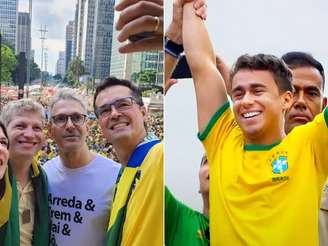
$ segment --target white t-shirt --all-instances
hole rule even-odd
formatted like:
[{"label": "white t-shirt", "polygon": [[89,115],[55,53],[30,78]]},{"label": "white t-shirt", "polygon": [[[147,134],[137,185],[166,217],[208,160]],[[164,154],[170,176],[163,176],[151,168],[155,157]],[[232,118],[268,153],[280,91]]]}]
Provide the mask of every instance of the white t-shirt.
[{"label": "white t-shirt", "polygon": [[64,166],[58,156],[51,160],[45,163],[44,168],[47,173],[49,194],[48,196],[51,224],[51,232],[50,245],[55,246],[71,246],[75,245],[82,246],[104,246],[105,242],[110,208],[112,203],[112,194],[120,167],[118,163],[97,154],[95,158],[86,166],[79,168],[71,169]]}]

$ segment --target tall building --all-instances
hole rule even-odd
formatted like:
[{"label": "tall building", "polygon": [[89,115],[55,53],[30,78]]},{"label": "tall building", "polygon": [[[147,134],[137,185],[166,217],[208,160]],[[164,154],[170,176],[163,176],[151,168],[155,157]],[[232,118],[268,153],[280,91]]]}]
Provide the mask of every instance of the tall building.
[{"label": "tall building", "polygon": [[83,31],[84,26],[85,16],[86,15],[85,10],[85,4],[87,0],[78,0],[77,5],[77,11],[76,15],[77,19],[76,18],[77,24],[75,25],[76,29],[75,34],[76,34],[75,49],[75,56],[81,57],[82,55],[82,38],[84,30]]},{"label": "tall building", "polygon": [[16,30],[18,18],[17,19],[18,7],[18,0],[1,0],[0,3],[0,29],[2,36],[3,43],[10,45],[13,49],[15,49],[16,39]]},{"label": "tall building", "polygon": [[95,23],[93,39],[93,55],[92,59],[93,69],[93,78],[101,80],[109,76],[110,72],[111,50],[112,44],[112,39],[114,16],[114,12],[115,0],[97,0],[95,11]]},{"label": "tall building", "polygon": [[74,57],[79,56],[84,63],[86,73],[96,80],[101,80],[109,76],[110,63],[111,57],[112,35],[113,30],[114,10],[115,0],[78,0],[76,10],[76,14],[73,43],[74,43]]},{"label": "tall building", "polygon": [[81,59],[84,61],[85,71],[87,74],[92,75],[93,67],[92,61],[93,49],[93,39],[94,35],[95,19],[95,9],[97,0],[87,0],[85,4],[85,11],[86,15],[84,17],[84,24],[82,38],[82,46]]},{"label": "tall building", "polygon": [[119,54],[118,49],[122,44],[117,41],[118,32],[114,31],[113,37],[112,48],[112,52],[110,70],[110,75],[113,76],[124,79],[127,79],[132,81],[137,82],[137,78],[139,73],[143,71],[154,71],[156,74],[155,81],[151,81],[156,85],[163,86],[163,52],[156,52],[158,51],[150,52],[141,52],[126,54]]},{"label": "tall building", "polygon": [[155,71],[156,73],[156,81],[154,81],[155,84],[161,86],[163,86],[163,71],[164,61],[163,63],[164,56],[162,51],[154,51],[150,52],[142,52],[141,55],[141,71]]},{"label": "tall building", "polygon": [[110,75],[121,79],[125,79],[130,80],[131,78],[131,72],[130,65],[132,63],[128,61],[132,59],[133,53],[123,54],[121,54],[118,50],[121,45],[122,45],[117,39],[119,32],[114,29],[116,28],[113,29],[112,48],[111,54],[110,71]]},{"label": "tall building", "polygon": [[18,17],[17,34],[16,45],[16,49],[15,47],[16,54],[19,54],[21,52],[25,52],[25,56],[27,57],[30,52],[30,47],[31,49],[30,42],[30,22],[29,13],[18,12]]},{"label": "tall building", "polygon": [[66,55],[64,51],[60,51],[59,53],[59,57],[56,64],[56,74],[60,74],[63,78],[65,75],[65,57]]},{"label": "tall building", "polygon": [[74,22],[75,21],[69,21],[67,25],[66,26],[66,32],[65,41],[66,39],[65,46],[65,70],[67,70],[70,62],[72,60],[72,56],[73,40]]},{"label": "tall building", "polygon": [[78,31],[78,21],[79,5],[79,1],[77,1],[75,8],[75,16],[74,20],[73,35],[72,53],[71,58],[72,56],[72,59],[76,57],[77,56],[76,52]]}]

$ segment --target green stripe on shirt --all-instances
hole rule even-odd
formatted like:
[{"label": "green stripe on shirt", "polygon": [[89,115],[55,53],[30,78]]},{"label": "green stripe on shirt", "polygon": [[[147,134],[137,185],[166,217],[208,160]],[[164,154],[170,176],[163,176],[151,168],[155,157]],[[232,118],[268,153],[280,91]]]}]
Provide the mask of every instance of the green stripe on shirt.
[{"label": "green stripe on shirt", "polygon": [[217,121],[220,116],[229,108],[229,102],[227,101],[228,102],[224,103],[212,117],[204,131],[202,133],[198,133],[198,136],[199,140],[203,141],[206,138],[210,131],[213,127]]}]

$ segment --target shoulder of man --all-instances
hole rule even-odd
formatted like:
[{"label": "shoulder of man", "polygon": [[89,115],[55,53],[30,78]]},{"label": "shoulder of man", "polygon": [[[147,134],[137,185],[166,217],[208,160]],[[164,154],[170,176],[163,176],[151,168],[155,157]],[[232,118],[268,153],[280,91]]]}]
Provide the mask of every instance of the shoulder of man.
[{"label": "shoulder of man", "polygon": [[52,168],[53,168],[56,163],[58,163],[59,156],[57,156],[55,157],[50,160],[49,160],[42,165],[43,169],[47,172],[48,171]]},{"label": "shoulder of man", "polygon": [[102,155],[98,154],[96,154],[96,157],[94,161],[96,165],[93,167],[96,167],[104,173],[110,174],[114,174],[116,176],[118,175],[120,168],[121,170],[122,165],[119,163]]}]

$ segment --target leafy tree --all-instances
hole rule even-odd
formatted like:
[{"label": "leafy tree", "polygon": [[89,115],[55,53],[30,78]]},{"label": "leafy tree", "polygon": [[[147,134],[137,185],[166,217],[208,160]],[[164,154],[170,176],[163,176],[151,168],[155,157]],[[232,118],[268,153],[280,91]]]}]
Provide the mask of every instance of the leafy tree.
[{"label": "leafy tree", "polygon": [[15,52],[14,53],[15,46],[14,48],[15,44],[14,46],[10,41],[3,37],[3,34],[2,37],[2,45],[4,45],[11,49],[13,52],[14,54]]},{"label": "leafy tree", "polygon": [[[30,81],[32,81],[40,78],[41,76],[41,71],[37,64],[33,61],[35,60],[34,59],[30,60]],[[14,81],[18,78],[19,70],[19,55],[16,55],[16,61],[17,61],[15,70],[13,72],[12,76]],[[28,62],[27,60],[26,62]]]},{"label": "leafy tree", "polygon": [[51,77],[49,73],[50,72],[44,71],[42,73],[43,81],[46,82],[47,85],[47,83],[51,78]]},{"label": "leafy tree", "polygon": [[135,72],[131,74],[131,81],[133,82],[137,82],[139,73]]},{"label": "leafy tree", "polygon": [[62,75],[61,74],[57,74],[53,76],[53,79],[58,80],[62,80]]},{"label": "leafy tree", "polygon": [[94,81],[91,79],[87,79],[86,84],[87,93],[91,92],[91,94],[94,88]]},{"label": "leafy tree", "polygon": [[15,56],[14,53],[11,48],[5,45],[2,45],[1,48],[1,75],[0,82],[3,84],[11,84],[12,82],[12,74],[14,71],[15,70],[17,61]]},{"label": "leafy tree", "polygon": [[40,78],[41,76],[41,71],[37,64],[35,63],[33,59],[30,62],[30,81],[32,81]]},{"label": "leafy tree", "polygon": [[74,87],[76,83],[73,73],[71,70],[67,70],[65,75],[64,82],[65,83],[69,85],[70,86]]},{"label": "leafy tree", "polygon": [[137,81],[141,84],[145,84],[146,83],[150,84],[154,84],[156,80],[156,71],[154,70],[145,70],[140,72],[139,72]]},{"label": "leafy tree", "polygon": [[66,74],[66,82],[72,86],[74,87],[78,87],[81,85],[79,80],[80,76],[84,75],[85,71],[85,66],[84,68],[83,62],[79,57],[75,57],[70,63],[69,68]]}]

